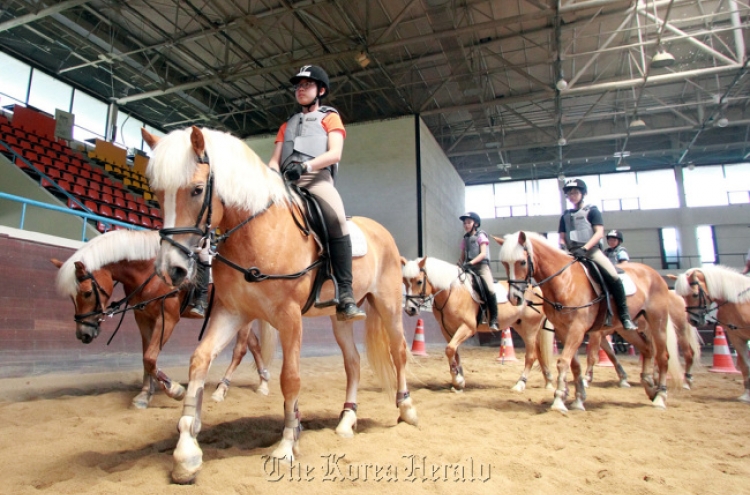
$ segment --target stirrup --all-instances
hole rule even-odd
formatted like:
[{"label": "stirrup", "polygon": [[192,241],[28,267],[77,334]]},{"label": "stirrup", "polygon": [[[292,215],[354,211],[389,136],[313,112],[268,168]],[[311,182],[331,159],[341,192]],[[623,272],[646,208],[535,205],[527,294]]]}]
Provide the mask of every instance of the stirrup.
[{"label": "stirrup", "polygon": [[628,331],[634,331],[638,330],[638,328],[636,324],[629,317],[625,319],[621,318],[621,322],[622,324],[623,330]]},{"label": "stirrup", "polygon": [[491,329],[489,330],[498,331],[500,330],[499,327],[497,320],[498,319],[490,320],[488,326]]}]

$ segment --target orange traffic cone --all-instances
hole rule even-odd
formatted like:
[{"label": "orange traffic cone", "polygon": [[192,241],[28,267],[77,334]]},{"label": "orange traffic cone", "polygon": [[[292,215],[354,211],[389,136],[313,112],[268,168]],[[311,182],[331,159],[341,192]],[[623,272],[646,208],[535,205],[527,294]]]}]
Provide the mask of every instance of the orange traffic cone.
[{"label": "orange traffic cone", "polygon": [[517,362],[518,360],[515,355],[512,337],[511,333],[510,328],[506,328],[506,329],[502,331],[500,351],[499,349],[499,355],[496,359],[502,363],[507,362]]},{"label": "orange traffic cone", "polygon": [[[597,366],[602,367],[614,367],[614,365],[604,350],[600,346],[599,353],[599,357],[598,361]],[[606,338],[611,348],[611,336],[607,335]]]},{"label": "orange traffic cone", "polygon": [[411,351],[412,355],[421,356],[427,356],[425,345],[424,330],[424,321],[420,318],[417,322]]},{"label": "orange traffic cone", "polygon": [[713,366],[709,370],[710,372],[727,373],[739,373],[734,364],[730,353],[728,343],[722,327],[717,325],[713,345]]},{"label": "orange traffic cone", "polygon": [[628,356],[636,356],[636,352],[635,348],[631,343],[628,348]]},{"label": "orange traffic cone", "polygon": [[559,351],[556,338],[553,338],[553,355],[559,355]]}]

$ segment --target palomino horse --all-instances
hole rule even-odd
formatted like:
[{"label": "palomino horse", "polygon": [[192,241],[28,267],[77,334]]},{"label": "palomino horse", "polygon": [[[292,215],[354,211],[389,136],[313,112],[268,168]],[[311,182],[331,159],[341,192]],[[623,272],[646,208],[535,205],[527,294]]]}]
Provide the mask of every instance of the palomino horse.
[{"label": "palomino horse", "polygon": [[[176,324],[180,319],[179,309],[187,293],[174,291],[154,274],[154,261],[159,245],[158,232],[117,230],[98,236],[82,246],[64,263],[57,260],[51,260],[59,269],[56,282],[59,294],[71,297],[75,305],[76,337],[86,344],[91,343],[100,333],[100,324],[106,316],[132,309],[141,334],[143,353],[144,376],[142,390],[132,401],[133,406],[140,409],[147,408],[158,385],[171,398],[182,400],[186,391],[183,386],[169,378],[157,365],[157,359],[162,347],[169,339]],[[267,372],[263,363],[270,362],[275,350],[275,330],[264,323],[261,329],[264,346],[262,350],[249,325],[242,329],[233,356],[233,361],[219,386],[223,398],[234,370],[244,354],[239,348],[251,348],[261,380],[258,392],[267,394]],[[126,298],[109,304],[116,283],[122,283]]]},{"label": "palomino horse", "polygon": [[[606,306],[594,290],[583,268],[576,260],[537,234],[518,232],[497,240],[501,245],[500,258],[507,270],[510,285],[509,300],[522,305],[524,292],[532,282],[542,290],[547,318],[553,323],[557,335],[563,342],[564,348],[557,362],[559,376],[552,409],[564,412],[567,408],[564,402],[567,395],[566,375],[572,369],[576,388],[575,399],[571,405],[572,409],[584,410],[586,394],[580,365],[575,356],[586,332],[599,330],[603,323]],[[630,262],[624,269],[634,281],[637,291],[628,301],[631,314],[644,317],[648,325],[638,331],[619,331],[622,337],[638,349],[644,357],[641,380],[647,395],[655,407],[666,408],[667,389],[666,384],[668,370],[675,381],[681,380],[682,374],[674,331],[668,312],[669,293],[666,283],[656,271],[644,265]],[[651,357],[655,357],[659,372],[659,385],[654,384]],[[622,328],[618,317],[614,314],[612,329],[618,330]]]},{"label": "palomino horse", "polygon": [[[428,300],[432,302],[432,311],[440,325],[444,337],[448,343],[445,350],[452,379],[451,383],[453,391],[462,391],[466,385],[458,349],[462,343],[477,332],[491,332],[486,324],[477,325],[478,303],[471,285],[471,279],[458,266],[430,257],[410,261],[401,258],[404,283],[406,287],[406,301],[405,310],[408,315],[415,317]],[[501,328],[513,327],[525,341],[525,367],[521,376],[512,389],[519,392],[525,389],[528,376],[539,352],[540,363],[547,387],[552,389],[552,378],[547,364],[552,362],[553,333],[548,331],[539,332],[545,319],[542,313],[529,305],[516,306],[505,300],[498,304],[498,323]],[[507,293],[507,282],[501,282],[500,286]],[[529,289],[540,294],[539,289]]]},{"label": "palomino horse", "polygon": [[743,402],[750,403],[750,356],[748,352],[748,341],[750,341],[750,279],[734,270],[723,266],[705,266],[701,268],[693,268],[676,277],[675,292],[684,298],[689,320],[696,326],[706,325],[708,314],[716,311],[715,316],[708,316],[725,329],[729,341],[737,352],[737,364],[743,376],[744,392],[738,399]]},{"label": "palomino horse", "polygon": [[[685,310],[685,303],[682,297],[670,290],[669,295],[669,314],[674,326],[680,353],[683,357],[685,362],[685,371],[682,381],[682,387],[689,391],[693,383],[693,377],[691,372],[695,363],[700,363],[702,340],[696,328],[689,323]],[[598,361],[598,353],[600,348],[605,352],[612,363],[618,376],[618,386],[625,388],[630,387],[627,379],[627,375],[614,352],[611,345],[604,337],[614,333],[613,328],[607,328],[601,331],[589,333],[589,345],[587,351],[587,369],[583,379],[586,387],[593,379],[593,372],[594,366]]]},{"label": "palomino horse", "polygon": [[[164,218],[163,240],[156,264],[157,271],[170,285],[181,286],[194,278],[196,249],[219,246],[212,265],[216,290],[213,310],[206,334],[191,358],[188,389],[178,426],[179,438],[174,454],[173,480],[181,484],[193,480],[202,464],[202,453],[196,438],[201,428],[201,405],[205,378],[212,360],[228,343],[239,327],[254,319],[264,319],[278,329],[283,355],[280,383],[284,399],[284,426],[281,440],[271,456],[291,462],[299,451],[300,418],[298,400],[300,385],[300,350],[302,338],[302,310],[313,290],[315,277],[321,264],[319,240],[307,228],[299,201],[292,195],[279,174],[265,165],[245,143],[225,133],[195,127],[172,132],[158,140],[143,130],[144,138],[154,151],[147,170],[147,175],[162,207]],[[367,253],[353,260],[354,290],[357,301],[367,301],[365,326],[368,360],[386,390],[394,395],[401,419],[410,424],[417,424],[417,415],[407,388],[406,371],[408,351],[402,328],[400,258],[393,236],[379,224],[366,218],[356,218],[352,221],[364,235]],[[343,353],[347,382],[346,399],[336,432],[343,436],[353,436],[356,421],[356,402],[359,379],[359,355],[354,342],[352,321],[337,322],[333,307],[311,307],[305,316],[331,315],[335,337]],[[321,297],[331,299],[334,292],[332,282],[326,281]],[[214,232],[217,228],[223,233],[218,238]]]}]

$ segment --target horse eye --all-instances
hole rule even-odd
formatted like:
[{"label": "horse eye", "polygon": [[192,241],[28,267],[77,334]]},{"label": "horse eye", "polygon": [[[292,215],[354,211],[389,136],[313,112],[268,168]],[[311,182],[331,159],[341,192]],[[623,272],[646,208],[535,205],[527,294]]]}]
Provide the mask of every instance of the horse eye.
[{"label": "horse eye", "polygon": [[520,266],[526,266],[527,264],[527,262],[525,261],[521,261],[520,264]]},{"label": "horse eye", "polygon": [[90,291],[87,291],[83,292],[83,296],[86,298],[92,297],[93,291],[88,290]]},{"label": "horse eye", "polygon": [[204,189],[202,185],[200,186],[196,186],[193,190],[191,194],[193,197],[198,196],[202,194]]}]

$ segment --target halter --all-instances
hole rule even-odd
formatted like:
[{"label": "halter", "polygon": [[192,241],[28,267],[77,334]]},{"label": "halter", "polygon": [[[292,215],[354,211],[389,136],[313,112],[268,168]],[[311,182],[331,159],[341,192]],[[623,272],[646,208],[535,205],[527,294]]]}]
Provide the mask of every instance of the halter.
[{"label": "halter", "polygon": [[434,294],[426,295],[426,284],[427,280],[426,271],[422,268],[420,268],[420,276],[422,277],[421,284],[421,291],[419,295],[405,294],[405,300],[413,303],[417,310],[418,311],[427,308],[428,301],[431,305],[434,298]]},{"label": "halter", "polygon": [[[105,298],[109,300],[110,296],[105,290],[104,291],[91,272],[87,271],[86,274],[76,279],[79,284],[86,280],[91,280],[96,301],[95,309],[87,313],[78,313],[74,314],[74,321],[78,324],[94,328],[98,328],[100,323],[105,320],[106,312],[100,299],[100,292],[104,294]],[[96,323],[92,323],[87,319],[93,316],[98,316]]]},{"label": "halter", "polygon": [[[689,284],[691,287],[698,286],[698,305],[686,306],[686,312],[692,317],[697,324],[706,324],[709,320],[730,330],[741,330],[750,328],[750,327],[739,327],[733,324],[723,322],[714,316],[708,317],[709,314],[717,310],[722,306],[728,304],[728,300],[717,304],[703,288],[699,281],[690,281]],[[738,294],[739,297],[746,292],[750,291],[749,287]],[[715,304],[715,306],[709,306],[709,304]],[[696,297],[694,293],[691,296]]]}]

